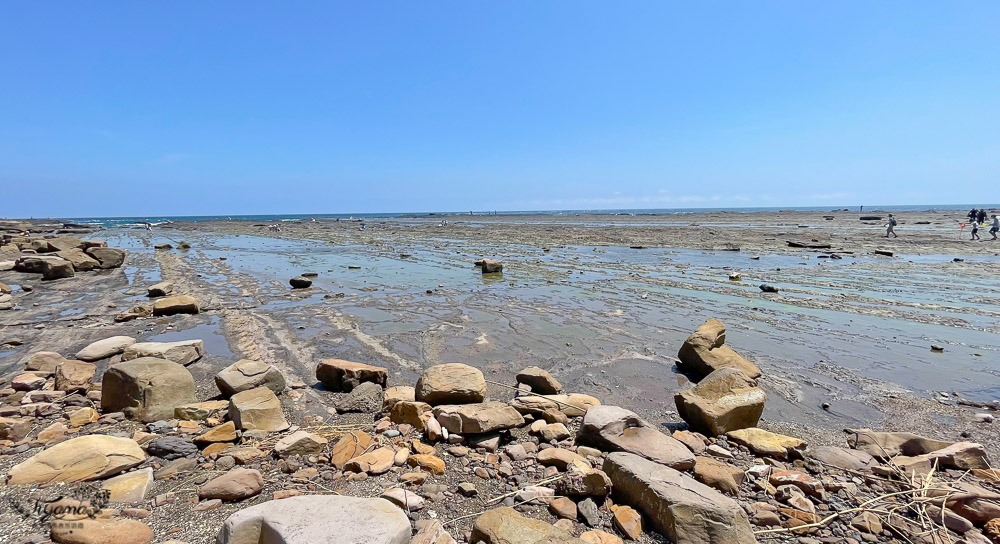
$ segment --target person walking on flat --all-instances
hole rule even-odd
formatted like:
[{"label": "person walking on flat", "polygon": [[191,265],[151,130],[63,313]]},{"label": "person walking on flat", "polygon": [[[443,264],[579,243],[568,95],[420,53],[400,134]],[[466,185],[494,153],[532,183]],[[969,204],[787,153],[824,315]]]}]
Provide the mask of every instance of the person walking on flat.
[{"label": "person walking on flat", "polygon": [[998,238],[997,234],[1000,229],[1000,219],[996,214],[992,214],[992,223],[991,227],[989,231],[992,236],[991,240],[997,240]]},{"label": "person walking on flat", "polygon": [[978,234],[979,226],[978,222],[974,221],[972,223],[971,240],[981,240],[981,239]]},{"label": "person walking on flat", "polygon": [[899,238],[894,231],[894,229],[897,224],[897,222],[893,215],[889,213],[888,218],[887,233],[885,237],[888,238],[891,236],[895,238]]}]

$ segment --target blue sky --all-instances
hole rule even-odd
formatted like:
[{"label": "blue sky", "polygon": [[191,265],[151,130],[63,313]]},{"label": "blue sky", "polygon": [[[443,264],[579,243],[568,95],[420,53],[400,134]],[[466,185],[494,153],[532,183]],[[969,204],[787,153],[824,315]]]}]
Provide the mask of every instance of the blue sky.
[{"label": "blue sky", "polygon": [[0,24],[0,216],[72,216],[622,208],[959,203],[997,203],[1000,175],[1000,1],[947,2],[711,2],[580,2],[214,2],[126,3],[118,2],[8,3]]}]

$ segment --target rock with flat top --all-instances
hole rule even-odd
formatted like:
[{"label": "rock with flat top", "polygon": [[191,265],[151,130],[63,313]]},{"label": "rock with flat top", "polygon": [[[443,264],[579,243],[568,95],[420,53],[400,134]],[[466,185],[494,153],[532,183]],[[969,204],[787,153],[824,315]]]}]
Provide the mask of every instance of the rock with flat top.
[{"label": "rock with flat top", "polygon": [[282,373],[274,366],[265,362],[243,359],[221,370],[214,378],[217,386],[224,395],[231,396],[239,392],[263,386],[273,391],[276,395],[282,393],[286,387],[286,381]]},{"label": "rock with flat top", "polygon": [[675,395],[675,402],[679,415],[688,423],[692,430],[710,435],[719,435],[730,431],[756,426],[762,414],[766,398],[766,393],[738,368],[726,367],[713,371],[695,386]]},{"label": "rock with flat top", "polygon": [[193,403],[196,399],[194,379],[190,372],[181,365],[170,361],[154,358],[141,358],[113,365],[105,372],[102,383],[101,407],[103,412],[124,412],[127,417],[147,422],[169,419],[173,417],[177,406]]},{"label": "rock with flat top", "polygon": [[872,467],[878,464],[874,457],[867,453],[857,450],[848,449],[832,446],[819,446],[812,449],[808,452],[808,456],[826,465],[845,470],[858,471],[865,472],[870,471]]},{"label": "rock with flat top", "polygon": [[152,298],[167,296],[173,291],[174,286],[172,282],[168,281],[164,281],[150,286],[147,290],[147,297]]},{"label": "rock with flat top", "polygon": [[755,427],[726,432],[727,438],[736,443],[747,447],[757,455],[783,460],[787,459],[791,456],[799,457],[806,447],[806,443],[800,439],[760,429]]},{"label": "rock with flat top", "polygon": [[485,379],[481,371],[471,366],[459,363],[448,363],[432,366],[424,370],[415,387],[415,400],[425,402],[433,406],[440,405],[474,403],[479,403],[484,400],[486,392],[486,384]]},{"label": "rock with flat top", "polygon": [[330,495],[301,495],[274,501],[269,501],[240,510],[226,519],[216,539],[218,544],[409,544],[411,535],[411,526],[408,517],[402,510],[385,499]]},{"label": "rock with flat top", "polygon": [[631,453],[617,452],[609,455],[604,463],[604,470],[612,481],[616,503],[630,505],[640,510],[653,529],[667,536],[672,542],[708,544],[755,544],[756,540],[745,512],[736,501],[678,471]]},{"label": "rock with flat top", "polygon": [[328,440],[318,435],[303,430],[299,430],[279,440],[276,444],[274,448],[275,453],[280,457],[284,458],[299,455],[307,455],[321,452],[327,444]]},{"label": "rock with flat top", "polygon": [[59,391],[72,392],[79,392],[86,391],[91,384],[96,372],[97,367],[96,364],[79,361],[66,360],[66,361],[57,366],[55,374],[55,389]]},{"label": "rock with flat top", "polygon": [[591,408],[587,411],[577,435],[578,444],[590,446],[606,451],[622,451],[636,454],[679,470],[686,470],[694,467],[695,459],[691,451],[679,441],[661,432],[655,427],[634,413],[621,407],[604,405]]},{"label": "rock with flat top", "polygon": [[548,395],[544,396],[534,395],[528,395],[516,397],[510,401],[510,405],[521,413],[539,416],[554,410],[562,413],[568,417],[582,417],[590,407],[602,405],[598,399],[589,395],[577,393],[572,394]]},{"label": "rock with flat top", "polygon": [[515,428],[524,424],[524,420],[520,413],[505,403],[499,402],[484,402],[484,403],[449,405],[442,405],[434,408],[434,416],[441,426],[452,433],[463,434],[470,434],[485,433]]},{"label": "rock with flat top", "polygon": [[327,389],[331,391],[350,392],[362,382],[372,382],[384,388],[389,373],[386,368],[360,363],[336,359],[328,359],[320,362],[316,370],[316,377],[323,385]]},{"label": "rock with flat top", "polygon": [[143,502],[154,481],[153,469],[149,467],[119,475],[102,482],[101,488],[109,492],[109,501],[128,504],[135,504]]},{"label": "rock with flat top", "polygon": [[86,249],[86,253],[98,261],[101,269],[109,269],[118,268],[123,265],[126,254],[124,250],[114,248],[100,247],[91,247]]},{"label": "rock with flat top", "polygon": [[407,386],[396,386],[387,388],[384,392],[381,411],[385,414],[390,413],[397,402],[403,401],[407,401],[411,402],[415,401],[415,388]]},{"label": "rock with flat top", "polygon": [[146,455],[138,444],[133,439],[101,435],[87,435],[61,442],[39,453],[10,469],[8,484],[37,484],[55,482],[75,482],[106,478],[133,467],[145,461]]},{"label": "rock with flat top", "polygon": [[40,351],[32,354],[25,363],[25,369],[31,371],[42,372],[50,374],[54,374],[59,365],[68,360],[64,358],[58,353],[45,351]]},{"label": "rock with flat top", "polygon": [[762,375],[758,367],[737,353],[725,344],[726,336],[726,327],[721,321],[711,318],[703,324],[691,335],[686,339],[678,353],[680,370],[699,378],[706,376],[712,372],[721,368],[736,368],[752,379],[756,379]]},{"label": "rock with flat top", "polygon": [[241,392],[234,395],[230,398],[229,416],[239,429],[246,430],[259,430],[269,432],[281,431],[288,428],[289,424],[283,414],[280,401],[271,390],[265,387],[260,387]]},{"label": "rock with flat top", "polygon": [[77,352],[76,358],[83,361],[95,361],[103,359],[123,353],[126,348],[136,342],[135,338],[124,336],[115,336],[94,342]]},{"label": "rock with flat top", "polygon": [[199,339],[170,342],[141,342],[133,344],[127,347],[122,354],[122,360],[127,361],[145,357],[153,357],[172,361],[184,365],[188,365],[200,359],[205,353],[204,342]]},{"label": "rock with flat top", "polygon": [[74,270],[78,272],[85,271],[89,271],[100,268],[100,262],[93,258],[82,250],[78,248],[74,248],[56,252],[55,255],[71,263]]},{"label": "rock with flat top", "polygon": [[101,518],[93,519],[88,518],[67,522],[50,523],[50,539],[57,544],[147,544],[153,540],[153,532],[149,526],[137,520],[108,518]]},{"label": "rock with flat top", "polygon": [[152,310],[153,316],[167,316],[179,314],[197,314],[200,310],[199,304],[195,298],[189,295],[177,295],[160,298],[154,302]]}]

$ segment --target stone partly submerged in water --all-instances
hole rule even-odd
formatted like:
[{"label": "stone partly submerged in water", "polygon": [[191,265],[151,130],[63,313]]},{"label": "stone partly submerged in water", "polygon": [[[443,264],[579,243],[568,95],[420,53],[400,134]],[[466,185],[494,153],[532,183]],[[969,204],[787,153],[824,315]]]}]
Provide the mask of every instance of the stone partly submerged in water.
[{"label": "stone partly submerged in water", "polygon": [[227,518],[217,537],[216,544],[255,544],[259,543],[288,544],[409,544],[411,535],[411,526],[408,517],[402,510],[385,499],[327,495],[303,495],[258,504],[236,512]]},{"label": "stone partly submerged in water", "polygon": [[737,353],[725,344],[726,336],[726,326],[720,321],[713,318],[707,321],[685,340],[678,354],[680,360],[679,367],[682,371],[701,378],[720,368],[731,367],[739,369],[751,379],[755,379],[761,376],[761,372],[758,367]]}]

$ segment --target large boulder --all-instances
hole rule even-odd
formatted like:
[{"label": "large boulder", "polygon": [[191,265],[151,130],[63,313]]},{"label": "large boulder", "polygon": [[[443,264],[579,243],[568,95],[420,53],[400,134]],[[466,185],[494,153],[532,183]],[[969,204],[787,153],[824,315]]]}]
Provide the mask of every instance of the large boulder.
[{"label": "large boulder", "polygon": [[231,396],[237,393],[258,387],[266,387],[276,394],[281,394],[286,386],[285,378],[277,368],[265,362],[243,359],[223,369],[215,377],[215,382],[220,391],[227,396]]},{"label": "large boulder", "polygon": [[459,363],[447,363],[432,366],[424,370],[415,387],[415,397],[417,401],[425,402],[431,405],[474,403],[482,402],[485,398],[486,390],[485,379],[481,371],[471,366]]},{"label": "large boulder", "polygon": [[761,372],[758,367],[725,345],[725,325],[719,320],[711,318],[702,325],[686,339],[678,353],[680,361],[679,367],[683,371],[699,378],[705,376],[720,368],[735,368],[740,370],[750,378],[755,379],[761,376]]},{"label": "large boulder", "polygon": [[141,342],[133,344],[127,347],[122,354],[122,360],[127,361],[143,357],[153,357],[172,361],[184,365],[190,364],[201,358],[205,352],[204,342],[200,340],[185,340],[172,342]]},{"label": "large boulder", "polygon": [[470,542],[488,544],[585,544],[582,540],[575,538],[569,533],[555,526],[543,521],[526,517],[510,507],[502,507],[487,511],[478,517],[473,525]]},{"label": "large boulder", "polygon": [[678,471],[630,453],[618,452],[609,455],[604,463],[603,471],[609,475],[613,485],[613,495],[617,503],[632,505],[642,511],[654,529],[665,535],[673,542],[681,544],[691,543],[706,544],[756,544],[748,518],[741,506],[734,500]]},{"label": "large boulder", "polygon": [[115,336],[94,342],[77,352],[76,358],[85,361],[95,361],[99,360],[123,353],[126,348],[136,342],[135,338],[127,336]]},{"label": "large boulder", "polygon": [[216,539],[218,544],[409,544],[412,526],[404,511],[385,499],[330,495],[302,495],[274,501],[267,501],[236,512],[226,519]]},{"label": "large boulder", "polygon": [[694,455],[682,442],[661,432],[654,426],[630,411],[616,406],[596,406],[587,411],[577,435],[577,444],[593,446],[604,451],[620,451],[632,453],[679,470],[686,470],[694,467],[695,461]]},{"label": "large boulder", "polygon": [[230,399],[229,416],[238,428],[245,430],[260,430],[268,432],[280,431],[288,428],[289,424],[283,414],[280,401],[271,390],[266,387],[260,387],[235,394]]},{"label": "large boulder", "polygon": [[70,262],[75,271],[90,271],[100,267],[100,262],[88,255],[82,250],[77,248],[73,248],[57,252],[57,256]]},{"label": "large boulder", "polygon": [[152,358],[141,358],[113,365],[105,372],[102,383],[101,409],[105,412],[125,412],[127,416],[145,422],[149,422],[173,418],[176,406],[193,403],[197,400],[194,379],[189,371],[179,364],[162,359]]},{"label": "large boulder", "polygon": [[528,395],[516,397],[510,401],[510,405],[522,414],[540,415],[552,410],[561,412],[568,417],[582,417],[592,407],[602,405],[598,399],[589,395],[577,393],[549,395],[544,396],[534,395]]},{"label": "large boulder", "polygon": [[730,431],[756,426],[762,414],[766,398],[765,392],[740,370],[732,367],[726,367],[713,371],[694,387],[676,394],[675,403],[680,417],[686,421],[693,430],[710,435],[719,435]]},{"label": "large boulder", "polygon": [[168,316],[178,314],[197,314],[200,310],[197,300],[193,297],[189,295],[177,295],[160,298],[153,303],[152,314],[155,316]]},{"label": "large boulder", "polygon": [[521,414],[504,402],[483,402],[485,403],[450,405],[442,405],[434,408],[434,415],[440,425],[452,433],[463,434],[472,434],[498,431],[518,427],[524,424],[524,420]]},{"label": "large boulder", "polygon": [[132,439],[101,435],[89,435],[71,439],[57,444],[39,453],[10,469],[8,484],[37,484],[55,482],[75,482],[107,478],[142,463],[147,458],[139,444]]},{"label": "large boulder", "polygon": [[126,253],[124,250],[104,247],[90,247],[85,252],[98,261],[101,269],[111,269],[120,267],[123,265]]},{"label": "large boulder", "polygon": [[42,265],[42,280],[47,281],[75,277],[75,270],[71,262],[61,258],[57,260],[47,260]]},{"label": "large boulder", "polygon": [[388,372],[386,368],[360,363],[336,359],[329,359],[319,362],[316,371],[316,377],[327,390],[339,392],[350,392],[362,382],[372,382],[384,387],[386,383]]}]

